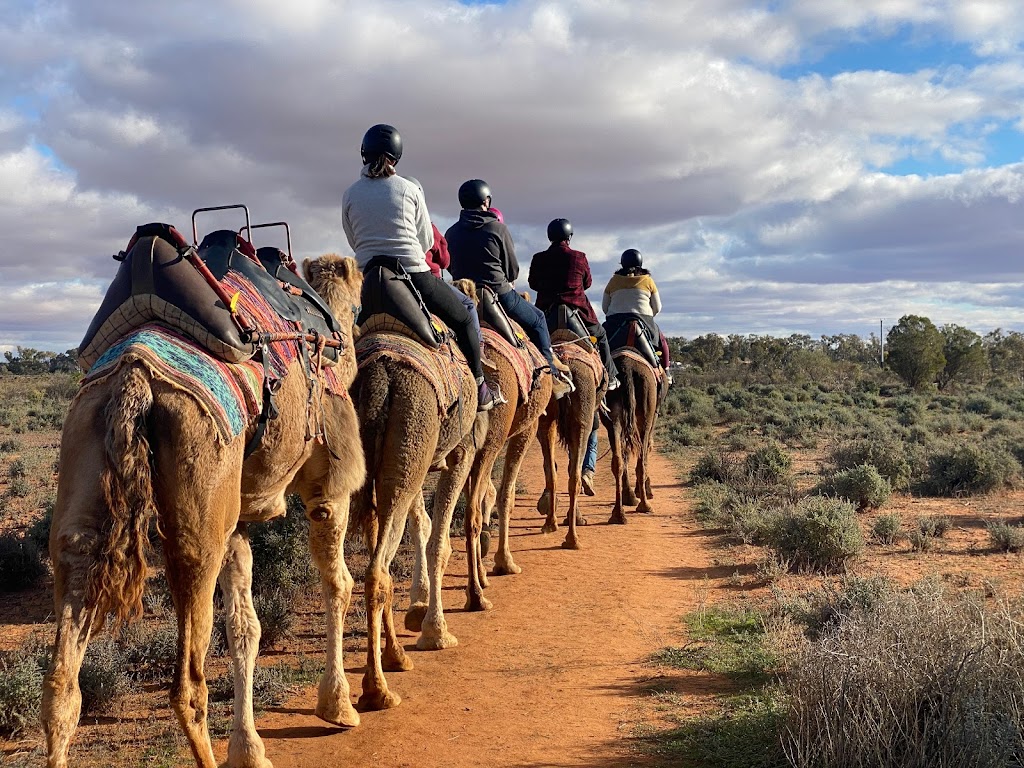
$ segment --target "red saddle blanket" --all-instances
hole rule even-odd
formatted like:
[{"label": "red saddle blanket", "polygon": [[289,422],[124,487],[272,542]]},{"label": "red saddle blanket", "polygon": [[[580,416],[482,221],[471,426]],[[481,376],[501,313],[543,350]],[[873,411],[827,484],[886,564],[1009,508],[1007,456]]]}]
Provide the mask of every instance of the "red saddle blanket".
[{"label": "red saddle blanket", "polygon": [[[518,348],[509,343],[501,334],[490,328],[484,327],[482,331],[485,357],[496,355],[500,356],[508,362],[515,372],[521,401],[526,400],[533,388],[535,379],[534,372],[539,369],[547,370],[548,364],[534,344],[527,341],[523,348]],[[513,323],[513,329],[520,338],[525,338],[519,326]]]},{"label": "red saddle blanket", "polygon": [[661,366],[652,366],[645,356],[635,349],[628,347],[621,347],[612,351],[612,355],[614,359],[623,358],[628,358],[644,365],[654,370],[656,380],[659,384],[664,380],[665,372]]},{"label": "red saddle blanket", "polygon": [[585,349],[577,343],[562,343],[561,345],[552,347],[555,353],[567,366],[573,361],[582,362],[590,368],[594,375],[596,382],[600,383],[605,375],[604,367],[596,351],[592,349]]}]

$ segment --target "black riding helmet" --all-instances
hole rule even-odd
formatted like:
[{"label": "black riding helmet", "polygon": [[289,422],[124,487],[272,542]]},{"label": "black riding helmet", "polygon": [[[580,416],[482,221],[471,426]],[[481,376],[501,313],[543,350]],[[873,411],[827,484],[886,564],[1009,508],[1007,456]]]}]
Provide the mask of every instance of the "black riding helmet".
[{"label": "black riding helmet", "polygon": [[550,242],[557,243],[570,240],[573,234],[573,229],[571,223],[566,218],[558,218],[553,220],[548,224],[547,231],[547,235]]},{"label": "black riding helmet", "polygon": [[626,250],[621,254],[620,261],[620,266],[624,269],[632,269],[641,268],[643,262],[641,253],[636,249],[631,248]]},{"label": "black riding helmet", "polygon": [[372,162],[383,156],[388,156],[396,165],[402,156],[402,139],[397,129],[390,125],[384,124],[377,124],[368,129],[362,140],[361,147],[361,154],[364,164]]},{"label": "black riding helmet", "polygon": [[462,208],[469,210],[478,208],[486,203],[487,199],[491,197],[490,189],[485,181],[478,179],[473,179],[465,182],[460,186],[458,193],[459,202]]}]

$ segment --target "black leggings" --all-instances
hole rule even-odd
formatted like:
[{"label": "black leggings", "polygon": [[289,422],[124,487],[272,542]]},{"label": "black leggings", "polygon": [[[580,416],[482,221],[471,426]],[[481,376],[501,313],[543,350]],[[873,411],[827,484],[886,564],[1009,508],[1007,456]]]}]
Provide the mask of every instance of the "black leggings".
[{"label": "black leggings", "polygon": [[459,300],[448,285],[428,271],[409,273],[412,283],[420,293],[428,309],[439,317],[454,332],[458,346],[466,357],[473,375],[478,379],[482,378],[481,351],[469,310]]},{"label": "black leggings", "polygon": [[618,375],[617,367],[613,359],[607,335],[603,326],[599,323],[590,324],[585,322],[585,326],[592,336],[596,337],[599,352],[610,379],[614,379]]}]

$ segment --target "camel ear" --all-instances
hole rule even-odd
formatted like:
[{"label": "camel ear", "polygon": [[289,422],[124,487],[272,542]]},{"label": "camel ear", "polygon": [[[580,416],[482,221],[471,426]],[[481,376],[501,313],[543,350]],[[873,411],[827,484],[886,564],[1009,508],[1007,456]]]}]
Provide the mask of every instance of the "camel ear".
[{"label": "camel ear", "polygon": [[350,257],[342,257],[337,266],[338,273],[346,283],[355,288],[360,288],[363,281],[363,275],[356,260]]},{"label": "camel ear", "polygon": [[306,281],[312,283],[313,281],[313,274],[316,267],[316,262],[309,258],[305,258],[302,263],[301,271]]},{"label": "camel ear", "polygon": [[478,297],[475,283],[472,280],[465,279],[454,280],[453,284],[457,289],[472,299],[474,303],[478,303]]}]

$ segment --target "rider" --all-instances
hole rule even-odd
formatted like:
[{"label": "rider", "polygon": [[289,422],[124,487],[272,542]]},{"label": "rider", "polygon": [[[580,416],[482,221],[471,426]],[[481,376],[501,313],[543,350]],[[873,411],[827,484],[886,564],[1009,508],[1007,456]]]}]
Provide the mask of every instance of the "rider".
[{"label": "rider", "polygon": [[547,233],[550,244],[549,248],[533,256],[529,276],[529,284],[537,293],[536,304],[539,309],[545,312],[561,303],[579,311],[581,318],[590,335],[597,339],[597,345],[608,376],[608,391],[615,390],[619,385],[617,367],[613,361],[607,337],[585,292],[592,284],[592,276],[586,255],[569,247],[569,242],[573,234],[572,224],[566,219],[558,218],[548,224]]},{"label": "rider", "polygon": [[541,311],[520,296],[514,289],[514,283],[520,271],[511,235],[496,209],[490,209],[491,193],[487,183],[477,178],[461,184],[458,195],[462,209],[459,220],[445,232],[451,260],[449,271],[457,279],[465,278],[494,290],[502,307],[511,318],[520,324],[548,362],[552,375],[563,381],[568,381],[568,372],[553,355],[549,333],[544,315]]},{"label": "rider", "polygon": [[662,307],[657,287],[649,271],[643,267],[642,255],[637,249],[629,248],[622,253],[620,259],[620,268],[611,278],[604,291],[602,305],[606,318],[604,325],[606,332],[612,333],[622,323],[630,319],[638,319],[642,321],[653,339],[657,337],[661,352],[661,365],[667,372],[670,364],[669,350],[666,337],[661,332],[654,319]]},{"label": "rider", "polygon": [[435,245],[431,224],[422,191],[416,185],[397,175],[395,168],[402,155],[402,138],[392,125],[378,124],[370,128],[363,137],[361,148],[363,166],[360,178],[345,191],[343,201],[343,224],[347,239],[362,270],[374,257],[383,256],[395,259],[403,266],[427,307],[452,329],[478,385],[478,410],[487,411],[495,405],[495,399],[484,378],[481,363],[481,348],[474,337],[471,315],[445,283],[432,273],[423,255]]}]

